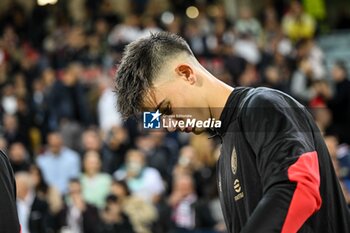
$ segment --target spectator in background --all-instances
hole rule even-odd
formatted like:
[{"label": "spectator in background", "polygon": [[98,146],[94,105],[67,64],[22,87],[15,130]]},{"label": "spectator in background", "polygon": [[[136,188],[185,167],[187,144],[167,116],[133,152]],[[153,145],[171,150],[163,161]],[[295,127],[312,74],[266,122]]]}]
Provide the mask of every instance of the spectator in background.
[{"label": "spectator in background", "polygon": [[302,59],[306,59],[310,63],[313,75],[315,79],[320,80],[324,79],[326,74],[325,65],[324,55],[316,43],[313,38],[302,38],[297,41],[295,45],[295,58],[297,61]]},{"label": "spectator in background", "polygon": [[101,80],[100,84],[101,94],[98,101],[97,107],[97,111],[99,126],[101,129],[104,135],[105,135],[110,131],[113,126],[119,126],[122,124],[122,120],[120,114],[117,110],[116,108],[112,108],[109,106],[115,106],[116,104],[116,99],[112,89],[112,79],[108,78]]},{"label": "spectator in background", "polygon": [[106,143],[104,143],[102,139],[101,132],[98,128],[88,128],[82,133],[81,142],[81,155],[84,155],[86,152],[91,151],[95,151],[100,154],[101,164],[101,168],[103,172],[106,172],[111,174],[117,169],[111,169],[116,164],[113,164],[115,158],[120,156],[110,151],[110,149]]},{"label": "spectator in background", "polygon": [[18,172],[15,176],[16,181],[17,197],[17,206],[18,214],[21,226],[21,233],[44,233],[48,232],[48,224],[47,219],[48,211],[48,207],[47,203],[36,195],[30,175],[26,172]]},{"label": "spectator in background", "polygon": [[[28,81],[30,80],[26,80],[29,77],[26,77],[24,73],[20,72],[15,74],[14,74],[13,78],[14,82],[13,81],[14,89],[14,93],[16,98],[19,99],[24,99],[27,97],[28,93],[31,89],[31,85],[30,87],[31,82]],[[26,82],[26,81],[28,82],[28,86]],[[32,81],[31,79],[30,81]]]},{"label": "spectator in background", "polygon": [[116,25],[111,31],[108,37],[108,41],[111,46],[116,47],[116,49],[121,51],[124,45],[125,45],[139,38],[141,34],[140,27],[139,17],[137,15],[133,14],[129,14],[124,17],[123,23]]},{"label": "spectator in background", "polygon": [[295,42],[299,39],[304,38],[312,38],[314,35],[316,29],[316,25],[315,21],[311,16],[304,12],[302,4],[297,0],[293,0],[290,4],[290,8],[287,14],[283,16],[282,23],[282,29],[285,34],[292,40]]},{"label": "spectator in background", "polygon": [[170,138],[166,136],[166,132],[162,131],[155,132],[143,133],[136,138],[136,147],[140,150],[145,154],[146,160],[147,165],[156,169],[160,172],[161,176],[166,180],[170,179],[171,172],[176,162],[177,158],[178,147],[177,143]]},{"label": "spectator in background", "polygon": [[[44,86],[42,91],[46,97],[47,96],[50,94],[50,93],[54,84],[55,84],[56,78],[56,74],[54,69],[50,67],[45,67],[42,72],[41,75],[41,79],[43,83],[43,87]],[[35,90],[34,87],[33,90]]]},{"label": "spectator in background", "polygon": [[344,182],[350,191],[350,147],[349,145],[345,143],[340,143],[337,149],[337,156],[339,163],[342,168],[344,168]]},{"label": "spectator in background", "polygon": [[234,31],[230,22],[229,22],[224,18],[216,17],[214,21],[214,23],[213,27],[215,28],[214,32],[207,35],[205,37],[206,46],[210,55],[216,57],[214,56],[219,56],[219,57],[232,54],[232,45],[234,42],[235,38]]},{"label": "spectator in background", "polygon": [[176,165],[173,171],[173,176],[181,175],[186,174],[190,174],[192,175],[199,166],[199,162],[196,153],[195,149],[191,146],[183,146],[180,151],[178,160]]},{"label": "spectator in background", "polygon": [[71,65],[76,65],[77,60],[80,62],[84,60],[85,51],[87,39],[86,38],[87,35],[85,29],[82,24],[74,24],[69,27],[69,30],[62,29],[61,36],[63,37],[58,38],[55,45],[57,46],[54,56],[55,56],[55,62],[54,66],[60,69],[66,69],[67,67],[71,67]]},{"label": "spectator in background", "polygon": [[282,32],[280,26],[277,13],[275,8],[269,6],[264,9],[262,18],[263,26],[261,38],[258,42],[259,43],[259,47],[262,48],[262,51],[269,54],[273,54],[278,43],[282,36]]},{"label": "spectator in background", "polygon": [[344,143],[350,144],[350,109],[350,82],[348,78],[348,74],[347,69],[343,61],[339,61],[334,64],[331,72],[332,78],[335,84],[335,90],[333,96],[328,86],[325,86],[322,90],[322,95],[326,98],[328,106],[332,112],[333,120],[334,127],[339,138],[341,143],[346,142]]},{"label": "spectator in background", "polygon": [[66,232],[75,233],[97,233],[97,231],[99,220],[98,211],[96,207],[85,202],[84,200],[80,183],[78,179],[71,179],[69,182],[69,190],[66,196],[66,206],[61,212],[61,224]]},{"label": "spectator in background", "polygon": [[338,160],[337,156],[337,152],[338,146],[339,145],[338,140],[335,136],[331,135],[327,135],[324,137],[327,148],[329,152],[330,156],[332,160],[333,165],[335,169],[335,172],[338,178],[341,179],[342,179],[343,173],[342,175],[341,167]]},{"label": "spectator in background", "polygon": [[212,193],[208,197],[200,199],[194,204],[195,216],[196,232],[201,233],[209,233],[226,232],[226,227],[223,214],[221,208],[218,193],[217,187],[212,187]]},{"label": "spectator in background", "polygon": [[32,127],[33,123],[32,113],[29,105],[28,104],[27,99],[22,98],[18,98],[17,100],[17,104],[18,108],[16,114],[16,116],[18,120],[18,124],[26,142],[29,149],[28,150],[31,155],[33,154],[32,148],[35,137],[35,134]]},{"label": "spectator in background", "polygon": [[109,192],[111,183],[111,178],[109,174],[103,173],[100,172],[101,168],[101,161],[99,153],[96,151],[90,151],[85,152],[83,163],[84,172],[80,179],[84,200],[88,203],[97,207],[101,209],[105,206],[105,199]]},{"label": "spectator in background", "polygon": [[29,156],[24,145],[23,144],[19,142],[16,142],[12,144],[9,149],[9,157],[11,165],[13,169],[14,173],[21,171],[28,171],[30,166],[30,163]]},{"label": "spectator in background", "polygon": [[[257,44],[254,40],[250,35],[243,34],[238,38],[234,44],[234,51],[236,55],[246,60],[249,64],[245,66],[247,71],[248,69],[246,68],[249,68],[259,63],[261,59],[261,57],[259,49]],[[247,82],[246,82],[242,82],[242,85],[246,85],[248,86],[252,84]]]},{"label": "spectator in background", "polygon": [[[315,122],[323,135],[327,133],[328,132],[332,122],[332,115],[330,110],[323,101],[319,99],[315,99],[310,105],[311,109]],[[323,85],[321,84],[316,84],[319,85]]]},{"label": "spectator in background", "polygon": [[239,36],[245,35],[249,35],[253,37],[256,43],[257,42],[259,41],[261,36],[262,36],[262,29],[259,21],[255,18],[254,17],[252,10],[249,6],[245,6],[240,9],[239,13],[239,17],[236,22],[235,25],[235,29],[237,32]]},{"label": "spectator in background", "polygon": [[178,162],[173,171],[173,175],[174,177],[182,175],[191,175],[195,182],[195,187],[197,195],[200,197],[208,198],[214,186],[216,189],[215,170],[215,163],[216,159],[214,155],[214,151],[212,147],[212,141],[206,140],[208,136],[204,136],[199,138],[195,137],[191,137],[190,144],[181,148],[179,157]]},{"label": "spectator in background", "polygon": [[193,148],[195,152],[195,160],[197,165],[194,172],[193,176],[195,181],[196,192],[198,196],[203,197],[203,196],[207,197],[213,191],[211,191],[213,187],[216,187],[216,165],[217,159],[214,154],[215,150],[215,144],[214,140],[207,140],[209,136],[208,134],[195,135],[197,136],[192,135],[190,139],[190,144]]},{"label": "spectator in background", "polygon": [[49,112],[48,111],[50,107],[49,104],[49,97],[51,93],[53,85],[56,79],[55,70],[49,67],[45,67],[41,73],[41,78],[35,79],[32,85],[32,89],[33,91],[29,98],[30,105],[32,117],[32,126],[37,130],[39,130],[40,134],[37,141],[33,143],[33,152],[37,153],[41,149],[40,147],[44,144],[46,144],[46,140],[49,129],[49,124],[48,120],[49,116]]},{"label": "spectator in background", "polygon": [[129,148],[129,138],[130,136],[125,128],[121,126],[114,126],[108,133],[105,139],[105,150],[103,154],[104,158],[103,159],[103,171],[107,172],[110,174],[121,168],[122,164],[123,166],[125,162],[125,154],[126,152]]},{"label": "spectator in background", "polygon": [[84,130],[81,137],[81,146],[82,154],[84,154],[86,152],[91,150],[100,153],[102,153],[103,148],[101,147],[103,146],[102,141],[99,130],[95,128],[89,128],[85,130]]},{"label": "spectator in background", "polygon": [[150,15],[146,15],[140,19],[141,27],[142,29],[140,33],[140,37],[147,36],[151,33],[153,33],[160,32],[161,30],[158,26],[156,21],[154,17]]},{"label": "spectator in background", "polygon": [[4,112],[11,115],[15,114],[17,110],[17,98],[16,98],[14,85],[10,83],[9,83],[2,87],[2,91],[1,106]]},{"label": "spectator in background", "polygon": [[207,44],[205,40],[204,33],[201,29],[198,21],[189,21],[185,26],[184,31],[184,35],[189,44],[193,50],[194,54],[198,56],[202,55],[203,56],[207,56],[209,51],[208,50]]},{"label": "spectator in background", "polygon": [[195,190],[195,185],[193,180],[190,175],[181,175],[174,178],[173,189],[170,195],[168,202],[172,209],[172,221],[174,224],[174,228],[169,232],[174,233],[184,233],[189,232],[195,228],[195,214],[194,210],[192,206],[197,200],[197,196]]},{"label": "spectator in background", "polygon": [[312,69],[311,65],[308,60],[304,58],[304,59],[300,60],[298,66],[297,70],[294,72],[291,81],[291,94],[295,97],[300,101],[305,104],[309,103],[310,100],[317,96],[318,93],[316,91],[313,85],[314,80],[313,77]]},{"label": "spectator in background", "polygon": [[122,205],[120,200],[118,200],[118,197],[112,194],[106,197],[106,206],[101,214],[102,222],[99,227],[98,233],[134,233],[134,231],[128,217],[124,212],[122,208]]},{"label": "spectator in background", "polygon": [[264,80],[263,81],[263,85],[271,88],[283,91],[286,91],[288,88],[287,84],[286,79],[281,77],[279,73],[279,71],[277,67],[273,65],[270,65],[265,68],[263,75]]},{"label": "spectator in background", "polygon": [[[289,39],[284,37],[280,37],[274,42],[268,42],[267,44],[271,50],[266,50],[263,54],[261,63],[259,65],[259,69],[262,79],[262,85],[270,86],[277,89],[282,90],[287,93],[290,93],[290,80],[291,76],[294,71],[294,58],[291,56],[293,49],[292,45]],[[275,75],[277,70],[278,80]]]},{"label": "spectator in background", "polygon": [[87,48],[84,52],[83,58],[82,61],[85,66],[97,66],[102,65],[103,61],[103,56],[104,54],[103,47],[100,46],[101,41],[100,37],[95,33],[93,32],[88,35],[87,36]]},{"label": "spectator in background", "polygon": [[100,44],[102,51],[106,56],[105,52],[107,52],[108,48],[108,43],[107,38],[108,40],[108,34],[110,30],[110,26],[105,18],[100,16],[95,20],[93,28],[95,34],[99,37],[100,42],[99,46]]},{"label": "spectator in background", "polygon": [[5,114],[3,117],[3,134],[5,138],[8,143],[8,145],[10,145],[15,142],[19,142],[23,143],[26,147],[29,147],[26,135],[23,134],[19,125],[18,124],[18,120],[16,116],[16,115]]},{"label": "spectator in background", "polygon": [[[250,67],[259,63],[261,59],[260,50],[259,52],[258,43],[262,35],[262,31],[260,23],[253,16],[252,11],[247,5],[240,10],[240,17],[237,21],[235,25],[235,29],[237,33],[237,38],[234,44],[234,52],[237,56],[241,57],[246,60],[250,64],[246,65],[246,70],[249,70]],[[247,86],[251,85],[251,82],[242,82],[242,85]]]},{"label": "spectator in background", "polygon": [[145,154],[139,150],[132,149],[127,151],[126,158],[126,162],[124,167],[118,170],[114,173],[114,177],[119,180],[125,179],[130,189],[132,194],[142,198],[144,200],[151,203],[156,203],[160,196],[164,190],[164,185],[161,177],[159,172],[154,168],[148,167],[145,160]]},{"label": "spectator in background", "polygon": [[48,102],[47,104],[48,98],[47,91],[43,80],[42,78],[40,79],[36,79],[33,83],[33,92],[31,96],[30,97],[30,107],[32,111],[32,120],[33,118],[32,127],[34,127],[40,131],[40,136],[39,141],[37,147],[34,151],[38,151],[40,146],[45,142],[46,137],[48,128],[47,123],[47,114]]},{"label": "spectator in background", "polygon": [[68,184],[70,179],[79,177],[80,173],[80,159],[78,153],[64,146],[62,137],[60,133],[56,132],[51,132],[48,136],[48,149],[42,154],[37,157],[36,162],[42,171],[46,180],[48,184],[53,186],[58,189],[61,194],[65,194],[68,190]]},{"label": "spectator in background", "polygon": [[129,218],[135,232],[138,233],[151,233],[152,226],[158,217],[156,208],[151,204],[145,201],[139,197],[135,195],[131,194],[131,193],[126,182],[122,181],[113,180],[111,188],[111,193],[115,195],[121,202],[123,211]]},{"label": "spectator in background", "polygon": [[338,147],[339,145],[338,140],[335,136],[329,135],[324,137],[325,141],[326,144],[331,157],[332,161],[336,174],[339,179],[340,184],[347,203],[350,207],[350,188],[349,183],[347,184],[345,179],[343,178],[348,175],[349,171],[349,167],[342,167],[338,159],[337,150],[338,152]]},{"label": "spectator in background", "polygon": [[88,126],[90,118],[87,108],[86,98],[82,84],[78,81],[81,74],[82,67],[76,63],[72,63],[63,71],[62,80],[57,80],[54,84],[51,91],[48,102],[49,110],[49,126],[50,130],[59,130],[62,132],[65,143],[67,146],[73,149],[78,149],[77,141],[76,139],[80,137],[82,126]]},{"label": "spectator in background", "polygon": [[48,225],[53,232],[58,232],[61,227],[60,225],[59,214],[63,208],[63,201],[62,197],[56,188],[48,185],[45,181],[42,173],[40,169],[37,165],[34,164],[30,166],[29,173],[32,181],[33,187],[35,191],[35,195],[40,199],[46,201],[48,205],[48,213],[47,217]]},{"label": "spectator in background", "polygon": [[325,78],[326,74],[325,60],[325,56],[323,52],[317,44],[315,40],[311,39],[308,41],[309,45],[309,49],[308,58],[313,70],[313,73],[316,79],[321,80]]}]

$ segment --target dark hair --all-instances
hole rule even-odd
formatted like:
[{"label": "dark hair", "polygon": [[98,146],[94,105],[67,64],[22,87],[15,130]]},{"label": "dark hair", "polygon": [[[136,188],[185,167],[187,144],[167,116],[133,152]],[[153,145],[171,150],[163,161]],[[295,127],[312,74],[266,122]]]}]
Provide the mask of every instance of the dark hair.
[{"label": "dark hair", "polygon": [[117,196],[113,194],[110,194],[106,196],[105,201],[107,203],[112,203],[110,202],[114,203],[118,202],[118,197]]},{"label": "dark hair", "polygon": [[37,164],[32,164],[30,168],[30,170],[34,169],[35,170],[38,172],[39,180],[39,182],[35,188],[36,192],[42,192],[43,194],[47,194],[49,186],[48,185],[44,179],[42,171],[39,166],[35,165]]},{"label": "dark hair", "polygon": [[112,184],[115,185],[119,185],[124,189],[126,196],[130,196],[131,194],[131,192],[125,180],[118,180],[114,178],[112,180]]},{"label": "dark hair", "polygon": [[344,73],[345,78],[346,77],[348,76],[348,72],[346,64],[347,63],[343,60],[338,60],[333,64],[336,66],[341,69]]},{"label": "dark hair", "polygon": [[81,185],[80,179],[76,177],[72,178],[69,179],[69,184],[75,183]]},{"label": "dark hair", "polygon": [[150,36],[139,39],[127,45],[124,51],[123,56],[118,69],[115,81],[115,88],[117,96],[117,103],[119,112],[121,113],[124,119],[128,118],[130,116],[135,116],[141,110],[146,92],[152,87],[154,78],[167,58],[183,52],[193,55],[191,50],[184,39],[177,35],[166,32],[160,32],[158,33],[150,34]]}]

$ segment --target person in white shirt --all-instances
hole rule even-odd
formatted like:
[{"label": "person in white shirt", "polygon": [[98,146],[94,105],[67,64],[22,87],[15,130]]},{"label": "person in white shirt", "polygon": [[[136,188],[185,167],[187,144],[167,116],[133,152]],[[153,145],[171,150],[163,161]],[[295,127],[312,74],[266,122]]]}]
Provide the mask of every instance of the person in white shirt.
[{"label": "person in white shirt", "polygon": [[126,157],[126,161],[125,166],[115,172],[114,176],[117,180],[121,180],[125,179],[129,188],[133,194],[138,196],[147,201],[152,202],[156,202],[157,198],[164,192],[164,186],[163,181],[160,174],[158,170],[154,168],[148,167],[145,162],[145,154],[138,150],[132,149],[127,152]]},{"label": "person in white shirt", "polygon": [[185,173],[175,177],[173,185],[173,189],[168,200],[169,205],[172,209],[172,220],[174,223],[176,228],[190,230],[194,229],[195,225],[195,212],[192,206],[197,200],[197,195],[196,195],[194,182],[191,176]]},{"label": "person in white shirt", "polygon": [[78,178],[80,175],[80,158],[78,153],[68,148],[63,145],[63,140],[61,134],[57,132],[53,132],[48,135],[48,149],[41,155],[39,155],[36,161],[37,165],[39,166],[43,173],[45,181],[50,185],[53,186],[59,190],[61,194],[67,193],[69,180],[73,178]]},{"label": "person in white shirt", "polygon": [[18,215],[21,226],[21,233],[41,232],[45,232],[48,228],[47,216],[48,214],[48,206],[45,200],[39,199],[36,195],[34,189],[33,182],[29,173],[27,172],[19,172],[15,174],[17,195],[17,207]]}]

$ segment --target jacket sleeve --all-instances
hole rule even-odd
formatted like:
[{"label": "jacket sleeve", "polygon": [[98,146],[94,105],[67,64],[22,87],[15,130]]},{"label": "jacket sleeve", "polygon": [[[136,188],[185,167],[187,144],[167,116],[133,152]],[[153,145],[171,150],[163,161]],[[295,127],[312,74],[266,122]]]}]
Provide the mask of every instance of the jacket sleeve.
[{"label": "jacket sleeve", "polygon": [[0,219],[0,228],[2,233],[20,233],[20,226],[19,221],[17,216],[16,199],[16,189],[14,175],[7,156],[0,150],[0,214],[1,218]]},{"label": "jacket sleeve", "polygon": [[299,104],[291,98],[278,92],[272,91],[269,91],[255,95],[243,110],[241,121],[244,136],[254,152],[256,156],[256,162],[263,186],[263,196],[240,233],[271,232],[294,233],[298,231],[312,214],[319,210],[322,202],[319,190],[320,182],[320,178],[317,152],[315,150],[313,138],[313,132],[310,123],[312,119],[310,114]]}]

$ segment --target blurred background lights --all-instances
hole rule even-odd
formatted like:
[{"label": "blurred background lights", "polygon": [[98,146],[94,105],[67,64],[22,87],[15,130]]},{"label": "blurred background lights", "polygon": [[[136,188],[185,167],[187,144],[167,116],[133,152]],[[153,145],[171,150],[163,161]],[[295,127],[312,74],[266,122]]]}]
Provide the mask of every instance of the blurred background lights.
[{"label": "blurred background lights", "polygon": [[171,12],[167,11],[165,12],[161,15],[161,19],[162,23],[167,24],[171,24],[174,20],[174,14]]},{"label": "blurred background lights", "polygon": [[56,4],[58,0],[37,0],[37,4],[40,6],[44,6],[50,4]]},{"label": "blurred background lights", "polygon": [[186,9],[186,13],[187,17],[192,18],[190,19],[194,19],[198,17],[199,13],[199,12],[198,8],[194,6],[191,6]]}]

